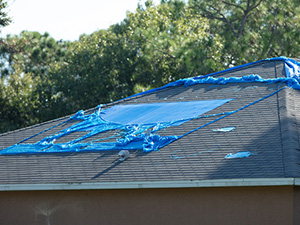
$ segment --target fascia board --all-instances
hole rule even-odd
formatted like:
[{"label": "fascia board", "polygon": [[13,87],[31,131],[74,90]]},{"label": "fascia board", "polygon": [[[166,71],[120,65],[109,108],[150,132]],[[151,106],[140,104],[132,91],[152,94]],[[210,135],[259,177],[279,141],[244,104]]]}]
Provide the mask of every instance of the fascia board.
[{"label": "fascia board", "polygon": [[261,186],[289,186],[300,185],[300,178],[248,178],[246,179],[229,179],[207,180],[201,180],[179,181],[169,181],[137,182],[108,182],[86,183],[69,183],[47,184],[0,184],[0,191],[24,191],[47,190],[79,190],[116,189],[141,189],[164,188],[190,188],[213,187],[238,187]]}]

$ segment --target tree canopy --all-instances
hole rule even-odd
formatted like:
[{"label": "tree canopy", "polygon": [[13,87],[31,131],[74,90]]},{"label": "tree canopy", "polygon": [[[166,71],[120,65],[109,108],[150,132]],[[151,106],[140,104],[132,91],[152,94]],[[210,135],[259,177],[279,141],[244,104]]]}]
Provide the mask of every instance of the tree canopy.
[{"label": "tree canopy", "polygon": [[271,0],[226,0],[222,1],[214,0],[210,1],[196,0],[190,0],[189,3],[190,8],[193,9],[195,14],[200,15],[206,18],[210,21],[211,32],[214,34],[219,34],[223,39],[225,43],[222,53],[222,59],[228,65],[236,65],[259,60],[265,58],[281,56],[294,57],[299,56],[300,38],[299,34],[300,22],[300,6],[298,1],[294,0],[275,1]]},{"label": "tree canopy", "polygon": [[2,106],[0,112],[0,130],[10,130],[30,125],[53,118],[62,114],[57,113],[55,106],[56,94],[53,89],[53,83],[51,79],[50,74],[54,67],[57,63],[64,60],[68,53],[69,42],[55,41],[48,33],[42,34],[35,32],[23,31],[20,35],[8,36],[3,40],[0,46],[0,103]]}]

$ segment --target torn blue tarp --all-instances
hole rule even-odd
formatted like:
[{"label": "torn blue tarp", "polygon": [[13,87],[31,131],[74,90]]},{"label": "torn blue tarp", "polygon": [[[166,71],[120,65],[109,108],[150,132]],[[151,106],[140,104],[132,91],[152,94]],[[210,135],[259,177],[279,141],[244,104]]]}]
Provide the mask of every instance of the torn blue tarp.
[{"label": "torn blue tarp", "polygon": [[230,83],[255,83],[253,82],[260,83],[264,83],[268,84],[275,83],[284,83],[288,86],[295,89],[300,90],[300,85],[298,81],[296,79],[292,78],[284,78],[264,79],[259,76],[260,75],[256,75],[252,74],[254,75],[249,75],[241,77],[227,77],[229,78],[223,77],[217,78],[209,77],[202,79],[196,79],[192,78],[182,79],[180,85],[189,86],[197,84],[209,84],[224,85]]},{"label": "torn blue tarp", "polygon": [[223,128],[214,129],[211,131],[218,132],[229,132],[235,130],[235,127],[227,127]]},{"label": "torn blue tarp", "polygon": [[[34,144],[17,144],[0,151],[0,154],[39,153],[69,152],[92,151],[125,150],[142,150],[146,152],[157,150],[178,139],[177,135],[169,136],[160,136],[156,132],[171,126],[177,126],[192,119],[198,118],[199,116],[224,104],[233,99],[221,99],[217,100],[208,100],[188,102],[175,102],[163,103],[141,104],[124,105],[120,106],[116,105],[102,111],[100,107],[92,114],[86,116],[82,110],[70,118],[73,120],[79,120],[80,122],[69,127],[51,136],[46,137]],[[85,140],[94,136],[104,133],[110,131],[118,132],[120,135],[112,135],[109,139],[115,139],[110,142],[85,142]],[[65,143],[58,143],[61,138],[76,132],[85,132],[83,136],[71,140]]]},{"label": "torn blue tarp", "polygon": [[[83,143],[44,143],[38,142],[34,144],[18,144],[7,148],[0,151],[0,155],[23,154],[48,153],[66,153],[75,152],[98,151],[108,151],[113,150],[117,151],[124,150],[143,150],[144,152],[148,152],[152,151],[157,150],[177,139],[177,136],[172,136],[162,137],[153,135],[145,139],[137,138],[132,140],[124,145],[117,142],[87,143],[89,142]],[[152,140],[156,138],[158,140]]]},{"label": "torn blue tarp", "polygon": [[249,66],[254,65],[258,63],[269,61],[283,61],[286,74],[286,78],[293,78],[300,82],[300,62],[297,61],[290,58],[284,57],[286,56],[280,56],[282,57],[277,57],[265,59],[254,62],[248,63],[243,65],[235,66],[237,67],[232,67],[222,71],[220,71],[206,75],[202,76],[195,77],[198,79],[201,79],[209,76],[213,76],[226,72],[228,72],[239,69]]},{"label": "torn blue tarp", "polygon": [[284,63],[285,61],[285,67],[286,77],[289,78],[293,78],[297,80],[299,83],[300,81],[300,62],[297,61],[292,59],[285,58]]},{"label": "torn blue tarp", "polygon": [[241,152],[233,153],[235,154],[230,153],[225,156],[225,159],[229,159],[240,158],[250,157],[248,156],[252,155],[252,153],[248,151],[243,151],[245,152]]}]

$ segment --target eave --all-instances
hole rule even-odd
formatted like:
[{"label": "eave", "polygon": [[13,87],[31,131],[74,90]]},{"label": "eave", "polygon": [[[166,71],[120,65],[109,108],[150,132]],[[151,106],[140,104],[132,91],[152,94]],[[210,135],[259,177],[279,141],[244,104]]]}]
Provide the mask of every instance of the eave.
[{"label": "eave", "polygon": [[0,191],[40,191],[63,190],[98,190],[129,189],[143,189],[166,188],[196,188],[219,187],[243,187],[266,186],[300,186],[300,178],[247,178],[243,179],[228,179],[206,180],[175,181],[156,181],[134,182],[107,182],[85,183],[70,183],[28,184],[0,184]]}]

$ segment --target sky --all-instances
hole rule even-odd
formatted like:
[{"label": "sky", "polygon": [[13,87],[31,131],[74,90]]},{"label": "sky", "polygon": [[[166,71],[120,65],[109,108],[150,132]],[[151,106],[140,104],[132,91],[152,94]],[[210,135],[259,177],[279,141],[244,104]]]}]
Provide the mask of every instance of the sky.
[{"label": "sky", "polygon": [[[121,22],[126,16],[126,11],[135,12],[136,9],[139,2],[144,4],[145,0],[8,0],[8,5],[7,9],[8,15],[12,18],[13,22],[9,25],[1,29],[0,37],[4,37],[8,34],[20,34],[22,30],[37,31],[41,33],[47,32],[57,40],[68,40],[72,41],[77,40],[81,34],[90,34],[100,29],[107,29],[110,25]],[[154,0],[155,4],[159,4],[160,0]]]}]

